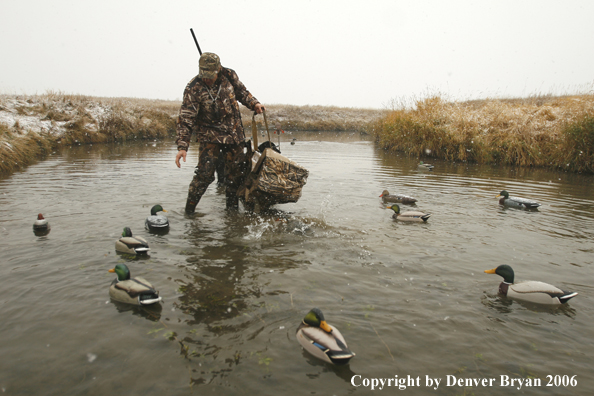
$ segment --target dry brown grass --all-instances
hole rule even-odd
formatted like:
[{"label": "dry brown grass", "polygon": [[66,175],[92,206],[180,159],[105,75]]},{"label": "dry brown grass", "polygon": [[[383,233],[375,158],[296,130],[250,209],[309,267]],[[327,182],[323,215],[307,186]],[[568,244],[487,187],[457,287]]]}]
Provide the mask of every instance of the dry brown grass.
[{"label": "dry brown grass", "polygon": [[[441,158],[452,161],[472,161],[480,163],[498,163],[527,166],[552,166],[574,171],[594,172],[594,95],[576,95],[572,96],[536,96],[519,99],[490,99],[462,102],[447,101],[438,96],[417,101],[413,108],[381,110],[315,106],[266,105],[269,126],[273,131],[277,124],[286,131],[358,131],[372,133],[380,146],[387,149],[404,152],[412,156]],[[11,125],[0,122],[0,172],[10,171],[30,163],[41,157],[58,145],[66,145],[175,136],[175,122],[181,103],[177,101],[170,101],[129,98],[102,98],[50,92],[43,95],[28,96],[0,95],[0,111],[20,118]],[[241,106],[244,126],[249,130],[253,113]],[[262,129],[263,117],[257,116],[256,120]]]},{"label": "dry brown grass", "polygon": [[[181,103],[177,101],[154,100],[134,98],[109,98],[74,95],[51,91],[41,95],[26,96],[20,95],[0,95],[0,172],[8,172],[33,162],[58,145],[63,146],[79,144],[121,141],[133,139],[149,139],[175,136],[175,124]],[[381,110],[312,106],[267,105],[267,115],[270,128],[274,130],[279,124],[282,129],[290,131],[306,130],[319,131],[365,131],[387,113]],[[249,130],[252,122],[252,112],[241,105],[244,126]],[[263,116],[257,116],[257,122],[263,129]]]},{"label": "dry brown grass", "polygon": [[594,95],[557,96],[539,96],[523,99],[490,99],[466,102],[450,102],[434,97],[418,101],[414,109],[401,109],[392,111],[384,118],[375,124],[373,134],[381,147],[391,150],[405,152],[412,156],[441,158],[452,161],[471,161],[481,163],[499,163],[526,166],[553,166],[571,170],[594,172],[591,143],[594,139],[592,124],[594,113]]},{"label": "dry brown grass", "polygon": [[179,102],[126,98],[99,98],[80,95],[71,95],[53,92],[49,92],[43,95],[28,96],[0,95],[0,110],[3,116],[0,123],[0,172],[9,172],[31,163],[40,158],[55,147],[77,144],[110,142],[134,139],[146,139],[163,138],[175,135],[175,117],[180,106]]},{"label": "dry brown grass", "polygon": [[39,135],[34,133],[26,133],[22,134],[19,130],[18,124],[15,129],[9,129],[5,124],[0,124],[0,173],[11,171],[16,169],[20,169],[32,163],[40,156],[44,156],[52,150],[52,145],[49,140],[45,139]]},{"label": "dry brown grass", "polygon": [[[272,104],[274,105],[266,105],[266,110],[269,126],[273,131],[276,127],[276,123],[280,125],[281,129],[289,131],[351,131],[368,132],[371,126],[387,114],[387,110],[349,108],[321,106],[300,106]],[[251,125],[253,112],[242,106],[241,108],[242,120],[245,128],[249,129]],[[262,116],[256,116],[256,121],[262,129],[264,121]]]}]

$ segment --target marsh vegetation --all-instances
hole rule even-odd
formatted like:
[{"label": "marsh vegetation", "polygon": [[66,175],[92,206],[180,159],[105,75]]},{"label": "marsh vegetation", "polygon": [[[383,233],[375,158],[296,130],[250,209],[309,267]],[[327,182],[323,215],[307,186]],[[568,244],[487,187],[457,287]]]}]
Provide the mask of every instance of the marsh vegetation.
[{"label": "marsh vegetation", "polygon": [[175,102],[120,98],[97,98],[79,95],[69,95],[51,92],[43,95],[28,96],[0,95],[0,172],[8,172],[25,166],[41,158],[58,147],[84,144],[123,141],[130,139],[163,138],[175,133],[175,123],[172,116],[179,107]]},{"label": "marsh vegetation", "polygon": [[491,99],[462,102],[447,101],[438,96],[417,101],[414,106],[406,108],[396,108],[372,127],[374,137],[378,145],[387,150],[403,152],[411,156],[439,158],[456,162],[467,162],[560,168],[564,170],[594,173],[594,95],[576,95],[572,96],[537,96],[521,99]]},{"label": "marsh vegetation", "polygon": [[[520,99],[488,99],[463,102],[449,101],[437,96],[419,100],[411,106],[393,106],[390,110],[346,108],[321,106],[266,105],[268,124],[271,132],[279,127],[286,131],[353,131],[372,134],[379,147],[391,151],[401,152],[414,157],[433,157],[455,162],[469,162],[557,168],[574,172],[594,172],[594,94],[566,96],[536,96]],[[49,92],[42,95],[27,96],[17,95],[0,95],[0,172],[9,172],[32,163],[58,147],[94,143],[117,142],[138,139],[159,139],[175,136],[175,123],[181,102],[177,101],[154,100],[134,98],[104,98]],[[252,112],[241,106],[242,118],[247,132],[251,129]],[[258,115],[256,121],[260,129],[264,130],[264,118]]]},{"label": "marsh vegetation", "polygon": [[[139,139],[159,139],[175,136],[176,119],[182,102],[133,98],[105,98],[49,92],[42,95],[25,96],[21,95],[0,95],[0,172],[9,172],[32,163],[58,147],[94,143],[105,143]],[[267,105],[268,122],[271,133],[278,126],[287,131],[311,130],[320,131],[364,131],[388,112],[381,110],[314,106]],[[252,119],[250,110],[242,106],[242,118],[246,131],[250,130]],[[260,128],[264,130],[264,120],[262,116],[257,116],[256,121]]]}]

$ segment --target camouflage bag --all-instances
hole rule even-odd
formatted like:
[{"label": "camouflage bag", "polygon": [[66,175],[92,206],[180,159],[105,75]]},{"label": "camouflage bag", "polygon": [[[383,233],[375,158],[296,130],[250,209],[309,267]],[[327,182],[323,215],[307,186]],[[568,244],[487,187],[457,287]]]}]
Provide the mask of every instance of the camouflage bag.
[{"label": "camouflage bag", "polygon": [[[308,170],[271,148],[266,148],[261,152],[255,150],[251,156],[251,169],[243,186],[238,190],[238,197],[251,207],[257,203],[263,210],[274,204],[297,202],[302,194],[302,189],[306,182],[309,174]],[[252,134],[254,150],[258,149],[257,128],[253,118],[252,123]],[[268,130],[266,116],[264,112],[264,119]],[[271,136],[268,132],[269,142]]]}]

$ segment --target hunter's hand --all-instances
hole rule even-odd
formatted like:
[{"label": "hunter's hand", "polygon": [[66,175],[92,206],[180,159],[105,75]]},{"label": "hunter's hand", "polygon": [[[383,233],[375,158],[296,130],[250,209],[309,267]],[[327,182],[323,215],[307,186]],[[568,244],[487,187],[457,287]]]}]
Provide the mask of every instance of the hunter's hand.
[{"label": "hunter's hand", "polygon": [[186,162],[186,158],[187,152],[184,150],[179,150],[176,156],[175,161],[176,164],[179,169],[181,166],[180,162],[180,158],[183,158],[183,161]]},{"label": "hunter's hand", "polygon": [[255,105],[255,110],[256,114],[261,114],[264,110],[265,112],[265,107],[261,104],[259,103]]}]

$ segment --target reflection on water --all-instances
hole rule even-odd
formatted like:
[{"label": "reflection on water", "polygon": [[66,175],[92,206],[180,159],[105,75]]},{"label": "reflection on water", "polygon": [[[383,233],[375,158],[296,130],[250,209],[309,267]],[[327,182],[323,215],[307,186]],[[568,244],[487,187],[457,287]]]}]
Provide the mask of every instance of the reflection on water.
[{"label": "reflection on water", "polygon": [[486,293],[482,300],[483,304],[487,307],[496,311],[502,314],[508,314],[518,309],[518,306],[530,311],[544,313],[554,316],[555,315],[563,315],[569,318],[575,318],[577,311],[568,304],[558,305],[542,305],[520,300],[516,300],[496,294],[490,294]]},{"label": "reflection on water", "polygon": [[[0,268],[2,295],[0,386],[6,394],[190,394],[215,391],[222,394],[373,393],[369,388],[352,386],[350,378],[447,377],[497,378],[501,375],[546,380],[547,375],[578,375],[577,387],[543,387],[533,393],[584,395],[592,386],[592,280],[594,219],[592,176],[535,169],[430,161],[436,167],[430,172],[418,171],[418,159],[381,151],[359,134],[298,133],[282,135],[281,152],[311,171],[299,203],[278,206],[266,214],[226,211],[224,191],[212,184],[192,217],[184,214],[185,198],[197,158],[193,150],[180,170],[174,164],[174,142],[144,142],[76,147],[52,154],[48,159],[0,181],[0,197],[3,264]],[[315,306],[321,308],[330,322],[338,326],[357,356],[345,367],[334,367],[309,356],[298,344],[294,335],[304,315]],[[500,280],[482,272],[505,262],[513,266],[518,280],[539,280],[581,293],[568,304],[555,309],[527,304],[496,295]],[[155,307],[129,306],[109,300],[108,289],[114,276],[106,271],[119,262],[127,263],[133,275],[147,278],[165,300]],[[407,224],[395,221],[378,196],[385,190],[418,198],[415,209],[433,213],[427,224]],[[150,256],[117,255],[113,244],[126,226],[149,241]],[[167,234],[154,234],[144,229],[144,220],[156,202],[165,206],[171,226]],[[502,190],[543,203],[537,212],[500,207],[496,195]],[[52,232],[42,237],[31,234],[31,224],[39,211],[52,223]],[[441,386],[439,392],[421,385],[413,394],[470,394],[474,389]],[[510,388],[498,386],[487,390],[490,395],[509,394]]]},{"label": "reflection on water", "polygon": [[123,313],[131,312],[135,315],[142,317],[151,321],[156,322],[160,320],[161,316],[162,309],[162,305],[159,303],[148,306],[140,306],[122,303],[118,301],[112,300],[111,301],[116,308],[118,312]]}]

